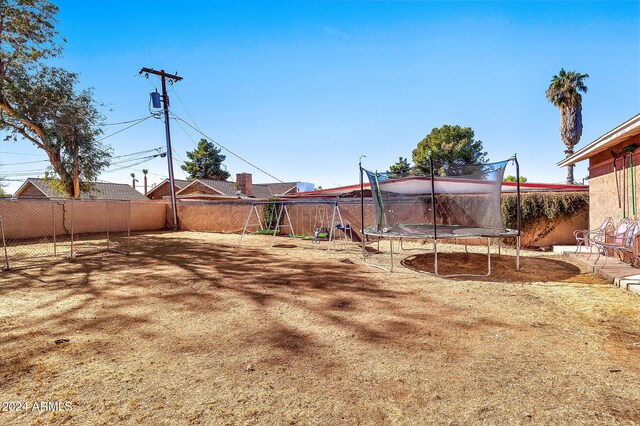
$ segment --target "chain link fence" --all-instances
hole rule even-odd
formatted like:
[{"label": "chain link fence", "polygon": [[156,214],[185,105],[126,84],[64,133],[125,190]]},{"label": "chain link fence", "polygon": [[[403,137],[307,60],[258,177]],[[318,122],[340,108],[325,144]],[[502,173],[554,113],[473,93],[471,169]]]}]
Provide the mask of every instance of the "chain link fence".
[{"label": "chain link fence", "polygon": [[116,252],[128,254],[131,231],[131,201],[103,200],[48,199],[22,199],[0,199],[0,230],[2,234],[3,256],[2,263],[4,268],[18,268],[57,258],[66,258],[71,259],[88,254],[100,252]]}]

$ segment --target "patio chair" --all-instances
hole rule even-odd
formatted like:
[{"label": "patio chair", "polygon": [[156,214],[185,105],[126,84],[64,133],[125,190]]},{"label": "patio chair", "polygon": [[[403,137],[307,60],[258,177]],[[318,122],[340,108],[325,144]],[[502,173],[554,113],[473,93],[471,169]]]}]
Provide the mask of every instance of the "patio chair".
[{"label": "patio chair", "polygon": [[576,240],[577,247],[575,253],[579,253],[581,247],[589,247],[590,251],[589,258],[592,253],[591,249],[594,240],[601,241],[605,241],[605,235],[613,233],[615,226],[611,217],[607,217],[602,223],[599,228],[592,230],[576,230],[573,234]]},{"label": "patio chair", "polygon": [[637,245],[636,240],[640,233],[640,222],[628,219],[624,219],[617,225],[614,233],[606,236],[604,240],[593,240],[593,244],[598,248],[598,255],[595,262],[596,265],[600,255],[605,255],[605,260],[603,264],[600,268],[604,268],[611,252],[619,255],[622,260],[629,259],[629,263],[635,265],[637,258]]}]

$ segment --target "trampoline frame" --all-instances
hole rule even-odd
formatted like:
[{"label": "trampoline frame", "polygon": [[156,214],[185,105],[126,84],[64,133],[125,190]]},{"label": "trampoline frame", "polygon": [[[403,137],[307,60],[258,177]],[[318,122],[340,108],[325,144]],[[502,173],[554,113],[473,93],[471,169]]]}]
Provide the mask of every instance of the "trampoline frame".
[{"label": "trampoline frame", "polygon": [[[359,164],[360,174],[360,185],[362,236],[362,249],[364,261],[366,265],[378,268],[392,273],[394,268],[393,253],[393,239],[400,239],[400,249],[402,249],[402,239],[415,239],[432,240],[434,256],[434,275],[441,277],[468,277],[483,277],[491,275],[491,239],[499,239],[499,254],[502,239],[516,237],[516,261],[515,270],[520,272],[520,249],[521,227],[521,197],[519,164],[516,155],[506,161],[512,161],[516,167],[516,200],[517,230],[507,229],[494,235],[471,234],[463,235],[457,235],[452,233],[438,234],[438,227],[452,228],[452,225],[438,225],[436,219],[435,177],[432,156],[429,157],[431,184],[431,201],[432,205],[433,233],[415,234],[390,233],[377,231],[364,226],[364,170],[360,160]],[[446,275],[438,273],[438,256],[437,239],[468,239],[471,238],[487,238],[487,274],[450,274]],[[366,250],[366,240],[368,236],[383,238],[388,238],[390,242],[390,268],[368,262]],[[431,274],[433,272],[417,271],[422,273]],[[475,229],[472,227],[464,227],[468,229]],[[468,246],[465,242],[465,252]],[[489,229],[487,228],[475,228],[479,229]],[[372,200],[374,195],[372,191]]]}]

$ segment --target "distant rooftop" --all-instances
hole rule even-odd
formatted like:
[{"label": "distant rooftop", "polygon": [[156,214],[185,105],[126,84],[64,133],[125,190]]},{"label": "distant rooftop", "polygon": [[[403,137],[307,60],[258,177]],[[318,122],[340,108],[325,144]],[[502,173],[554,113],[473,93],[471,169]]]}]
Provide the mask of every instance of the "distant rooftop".
[{"label": "distant rooftop", "polygon": [[[102,182],[95,182],[91,191],[81,193],[80,199],[95,199],[118,200],[146,200],[147,198],[142,194],[134,189],[129,185],[125,184]],[[52,198],[66,198],[66,194],[58,190],[52,185],[50,180],[39,178],[28,178],[14,194],[15,197],[28,197],[30,196]],[[38,191],[43,195],[37,194]],[[36,190],[34,193],[32,189]]]}]

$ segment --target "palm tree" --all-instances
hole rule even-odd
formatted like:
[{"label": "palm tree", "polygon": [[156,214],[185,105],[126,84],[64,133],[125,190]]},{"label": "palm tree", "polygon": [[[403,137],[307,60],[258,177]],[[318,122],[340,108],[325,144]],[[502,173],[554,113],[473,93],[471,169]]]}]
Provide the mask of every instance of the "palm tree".
[{"label": "palm tree", "polygon": [[144,193],[146,196],[147,190],[147,179],[148,169],[142,169],[142,170],[144,177]]},{"label": "palm tree", "polygon": [[[568,149],[564,150],[567,157],[573,154],[575,146],[578,144],[581,137],[583,128],[582,119],[582,97],[579,92],[587,93],[588,88],[583,81],[590,76],[587,74],[581,74],[575,71],[567,72],[562,68],[558,75],[554,75],[546,92],[546,98],[552,103],[559,108],[561,120],[560,127],[561,138]],[[568,170],[567,183],[574,184],[574,165],[569,165]]]},{"label": "palm tree", "polygon": [[137,181],[135,178],[135,173],[132,173],[130,174],[132,178],[132,183],[133,189],[135,189],[135,185]]}]

